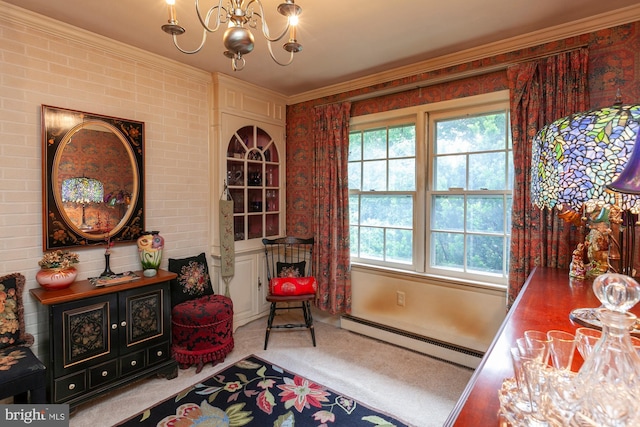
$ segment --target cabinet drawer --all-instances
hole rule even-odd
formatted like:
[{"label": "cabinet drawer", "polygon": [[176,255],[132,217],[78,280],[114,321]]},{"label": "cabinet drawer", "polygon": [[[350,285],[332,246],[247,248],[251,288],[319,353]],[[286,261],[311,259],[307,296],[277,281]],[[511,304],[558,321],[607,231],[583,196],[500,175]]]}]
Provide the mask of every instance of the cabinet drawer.
[{"label": "cabinet drawer", "polygon": [[84,393],[87,388],[85,371],[83,371],[59,378],[54,381],[54,403],[62,401],[79,394]]},{"label": "cabinet drawer", "polygon": [[168,341],[163,343],[159,344],[149,348],[148,351],[148,360],[149,366],[159,362],[166,360],[170,357],[170,351]]},{"label": "cabinet drawer", "polygon": [[89,375],[90,383],[89,387],[92,388],[106,383],[116,379],[118,377],[117,366],[117,360],[113,360],[99,365],[89,369]]},{"label": "cabinet drawer", "polygon": [[120,359],[120,369],[121,375],[126,375],[141,369],[145,367],[145,351],[140,351],[135,353],[131,354],[125,356]]}]

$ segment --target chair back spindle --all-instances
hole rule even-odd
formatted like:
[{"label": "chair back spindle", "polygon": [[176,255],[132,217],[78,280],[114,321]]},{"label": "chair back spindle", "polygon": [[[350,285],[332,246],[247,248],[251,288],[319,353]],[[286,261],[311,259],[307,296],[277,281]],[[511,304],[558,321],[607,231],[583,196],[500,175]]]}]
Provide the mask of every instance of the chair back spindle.
[{"label": "chair back spindle", "polygon": [[314,238],[306,238],[284,237],[276,239],[263,239],[263,242],[267,264],[267,275],[269,280],[278,276],[278,263],[293,264],[305,262],[305,270],[300,272],[301,276],[308,277],[313,276],[313,252]]},{"label": "chair back spindle", "polygon": [[[313,252],[314,238],[288,237],[273,239],[261,239],[264,247],[269,285],[269,293],[266,298],[270,305],[270,309],[265,337],[264,349],[267,349],[271,329],[307,328],[311,335],[313,346],[316,347],[315,333],[311,308],[311,303],[316,297],[317,286],[316,281],[312,276],[313,266]],[[282,310],[289,312],[293,309],[301,309],[304,323],[294,323],[274,324],[274,319],[278,311]]]}]

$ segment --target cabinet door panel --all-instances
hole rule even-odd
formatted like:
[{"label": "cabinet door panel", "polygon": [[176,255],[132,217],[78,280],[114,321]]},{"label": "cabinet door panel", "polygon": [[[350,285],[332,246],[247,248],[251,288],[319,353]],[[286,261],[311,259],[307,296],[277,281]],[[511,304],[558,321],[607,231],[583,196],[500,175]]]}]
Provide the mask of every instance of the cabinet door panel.
[{"label": "cabinet door panel", "polygon": [[54,370],[56,376],[60,376],[83,367],[89,363],[93,364],[115,356],[111,355],[117,332],[117,307],[115,295],[107,295],[53,306],[52,311],[54,331],[62,331],[62,339],[55,340],[53,344],[54,351],[56,355]]},{"label": "cabinet door panel", "polygon": [[149,286],[142,291],[138,289],[122,292],[120,296],[120,319],[125,319],[120,323],[121,339],[122,348],[130,349],[132,350],[141,344],[156,339],[163,339],[163,335],[166,327],[163,315],[163,305],[167,297],[164,287],[161,284],[156,286]]},{"label": "cabinet door panel", "polygon": [[258,281],[259,285],[257,294],[258,314],[265,314],[269,312],[270,307],[270,303],[266,299],[269,292],[269,284],[267,274],[267,270],[266,259],[263,254],[258,254],[258,264],[259,272]]},{"label": "cabinet door panel", "polygon": [[257,279],[256,274],[257,269],[256,264],[256,255],[238,255],[235,259],[235,274],[229,284],[230,293],[234,306],[234,319],[240,319],[252,316],[255,312],[257,303],[256,298]]}]

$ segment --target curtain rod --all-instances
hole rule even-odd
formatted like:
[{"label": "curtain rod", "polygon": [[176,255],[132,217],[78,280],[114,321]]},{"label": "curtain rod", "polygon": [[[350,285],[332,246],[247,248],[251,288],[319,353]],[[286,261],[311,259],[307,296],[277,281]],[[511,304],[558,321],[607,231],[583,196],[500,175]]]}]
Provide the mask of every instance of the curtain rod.
[{"label": "curtain rod", "polygon": [[[568,49],[560,49],[540,55],[531,57],[518,61],[513,61],[475,69],[442,76],[420,82],[416,82],[391,88],[384,89],[366,94],[358,95],[345,99],[345,101],[355,102],[393,94],[432,86],[438,84],[445,83],[466,78],[479,76],[498,71],[506,70],[510,66],[524,63],[557,55],[561,53],[566,53],[581,49],[588,46],[588,44],[582,44],[584,45],[574,46]],[[330,102],[322,104],[317,105],[328,105],[336,102]]]},{"label": "curtain rod", "polygon": [[557,55],[561,53],[566,53],[571,52],[582,49],[582,48],[589,47],[589,44],[585,43],[585,44],[574,46],[570,48],[560,49],[543,54],[535,56],[519,61],[514,61],[508,65],[514,65],[528,62],[539,59],[542,59]]}]

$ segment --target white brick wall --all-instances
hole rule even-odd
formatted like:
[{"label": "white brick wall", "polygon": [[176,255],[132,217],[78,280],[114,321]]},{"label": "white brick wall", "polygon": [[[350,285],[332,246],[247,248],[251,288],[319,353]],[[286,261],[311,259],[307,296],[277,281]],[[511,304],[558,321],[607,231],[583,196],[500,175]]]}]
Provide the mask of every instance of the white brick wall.
[{"label": "white brick wall", "polygon": [[[181,257],[208,251],[210,239],[209,149],[208,92],[211,87],[211,75],[27,12],[0,2],[0,163],[0,275],[19,272],[26,277],[27,289],[38,287],[35,278],[42,252],[42,215],[41,172],[42,152],[40,108],[44,104],[145,122],[146,138],[146,230],[159,230],[166,240],[163,269],[169,257]],[[47,345],[46,312],[26,291],[24,295],[26,330],[36,336],[34,351],[42,357]],[[80,249],[79,279],[98,275],[104,268],[103,248]],[[135,244],[114,247],[110,265],[115,272],[140,269]]]}]

